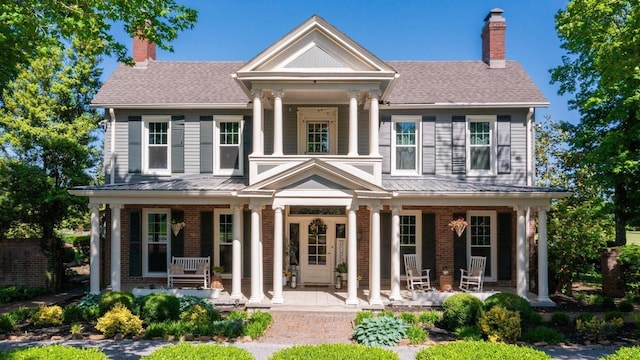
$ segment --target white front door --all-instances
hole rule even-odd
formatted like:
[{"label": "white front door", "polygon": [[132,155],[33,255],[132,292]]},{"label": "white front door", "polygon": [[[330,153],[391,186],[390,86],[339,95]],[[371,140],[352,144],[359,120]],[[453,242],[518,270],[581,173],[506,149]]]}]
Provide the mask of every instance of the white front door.
[{"label": "white front door", "polygon": [[306,219],[300,223],[300,248],[301,282],[306,283],[331,284],[333,280],[335,264],[335,253],[336,223],[345,223],[337,219],[329,218],[319,218],[314,218]]}]

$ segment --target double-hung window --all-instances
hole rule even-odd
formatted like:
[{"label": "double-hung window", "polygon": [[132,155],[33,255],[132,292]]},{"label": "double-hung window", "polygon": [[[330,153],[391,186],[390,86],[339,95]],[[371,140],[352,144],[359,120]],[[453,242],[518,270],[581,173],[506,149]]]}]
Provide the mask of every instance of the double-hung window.
[{"label": "double-hung window", "polygon": [[233,261],[233,214],[231,209],[216,209],[214,221],[215,232],[214,237],[216,249],[214,259],[214,265],[224,267],[224,273],[229,275],[232,271]]},{"label": "double-hung window", "polygon": [[467,220],[468,224],[467,232],[468,234],[468,252],[469,256],[482,256],[486,257],[486,264],[484,272],[485,279],[496,280],[497,264],[497,234],[496,211],[469,211]]},{"label": "double-hung window", "polygon": [[496,120],[495,116],[467,116],[467,167],[469,175],[496,175],[496,160],[497,152],[496,148],[495,129]]},{"label": "double-hung window", "polygon": [[170,210],[166,209],[143,209],[143,276],[165,276],[167,271],[167,264],[169,263],[170,245]]},{"label": "double-hung window", "polygon": [[318,155],[337,154],[337,108],[329,108],[312,107],[308,108],[298,108],[298,154]]},{"label": "double-hung window", "polygon": [[169,174],[171,167],[171,158],[170,154],[171,142],[170,116],[152,116],[143,116],[144,124],[145,140],[143,154],[144,172],[151,174]]},{"label": "double-hung window", "polygon": [[215,128],[216,148],[214,152],[215,173],[222,175],[243,175],[243,149],[242,144],[243,118],[239,115],[221,115],[215,117]]},{"label": "double-hung window", "polygon": [[421,172],[420,167],[421,152],[419,151],[420,145],[421,121],[420,117],[410,116],[394,116],[392,119],[392,147],[391,151],[392,171],[392,175],[420,175]]}]

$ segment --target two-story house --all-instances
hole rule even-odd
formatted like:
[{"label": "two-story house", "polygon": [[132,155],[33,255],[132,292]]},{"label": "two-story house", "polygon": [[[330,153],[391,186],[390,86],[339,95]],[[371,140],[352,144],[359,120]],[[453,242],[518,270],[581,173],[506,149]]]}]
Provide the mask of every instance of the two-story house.
[{"label": "two-story house", "polygon": [[[486,256],[485,283],[515,288],[519,295],[526,296],[529,289],[529,218],[538,217],[538,301],[547,302],[546,213],[552,199],[566,194],[556,189],[534,187],[534,110],[549,103],[518,62],[505,59],[505,22],[502,9],[494,9],[486,16],[482,36],[482,61],[383,61],[321,18],[315,15],[247,62],[157,61],[154,44],[134,39],[134,67],[119,65],[93,100],[93,107],[104,108],[108,125],[104,140],[106,185],[75,188],[71,193],[89,198],[91,211],[91,292],[98,293],[102,284],[118,290],[125,286],[165,284],[171,256],[211,256],[214,265],[224,266],[231,299],[247,297],[249,303],[262,302],[269,291],[271,304],[284,303],[282,272],[295,266],[298,284],[334,284],[336,264],[348,264],[346,305],[358,304],[356,284],[361,275],[371,305],[384,304],[380,289],[390,290],[388,300],[399,300],[404,273],[402,254],[416,253],[424,268],[430,268],[435,284],[444,266],[465,269],[469,255]],[[100,242],[99,205],[108,204],[107,236]],[[461,237],[451,230],[447,224],[460,216],[469,223]],[[185,223],[176,235],[171,229],[171,223]],[[242,294],[242,280],[250,284],[250,293]]]}]

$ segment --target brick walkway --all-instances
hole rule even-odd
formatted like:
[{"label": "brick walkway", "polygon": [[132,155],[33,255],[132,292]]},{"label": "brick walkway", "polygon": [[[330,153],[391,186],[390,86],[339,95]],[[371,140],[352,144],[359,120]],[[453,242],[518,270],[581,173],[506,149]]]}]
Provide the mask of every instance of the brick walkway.
[{"label": "brick walkway", "polygon": [[272,311],[273,321],[271,326],[264,335],[257,342],[279,344],[292,344],[305,345],[329,343],[351,343],[350,339],[352,328],[352,323],[355,317],[355,313],[329,313],[307,312],[286,312]]}]

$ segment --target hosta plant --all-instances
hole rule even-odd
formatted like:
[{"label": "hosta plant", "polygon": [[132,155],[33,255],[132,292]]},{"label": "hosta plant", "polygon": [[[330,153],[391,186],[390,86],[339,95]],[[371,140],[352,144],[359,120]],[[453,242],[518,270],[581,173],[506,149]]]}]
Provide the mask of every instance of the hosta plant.
[{"label": "hosta plant", "polygon": [[405,337],[408,326],[403,320],[389,316],[380,316],[378,317],[364,319],[353,331],[352,336],[357,343],[372,346],[394,346],[398,344],[401,339]]}]

